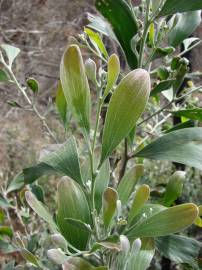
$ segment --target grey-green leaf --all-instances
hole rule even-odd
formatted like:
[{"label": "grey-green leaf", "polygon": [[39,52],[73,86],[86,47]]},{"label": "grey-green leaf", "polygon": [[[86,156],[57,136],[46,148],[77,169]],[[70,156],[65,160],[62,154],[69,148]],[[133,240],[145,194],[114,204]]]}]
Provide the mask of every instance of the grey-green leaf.
[{"label": "grey-green leaf", "polygon": [[59,80],[56,96],[56,100],[55,101],[57,109],[62,120],[63,124],[65,128],[67,127],[68,111],[67,112],[68,107],[66,98],[65,98],[61,83]]},{"label": "grey-green leaf", "polygon": [[134,126],[144,110],[148,100],[150,92],[150,80],[149,73],[142,69],[137,69],[132,71],[124,78],[122,80],[114,92],[111,98],[108,109],[105,122],[102,141],[102,146],[101,163],[109,156],[118,145],[129,133]]},{"label": "grey-green leaf", "polygon": [[201,11],[194,11],[175,15],[177,16],[177,23],[173,29],[169,32],[168,39],[170,45],[174,47],[176,47],[181,44],[183,40],[190,36],[196,29],[200,24],[201,20]]},{"label": "grey-green leaf", "polygon": [[129,231],[127,235],[129,238],[134,239],[140,237],[154,237],[163,236],[178,232],[184,229],[192,224],[198,215],[198,210],[197,206],[191,203],[186,203],[188,204],[183,204],[166,209],[159,212],[147,218],[146,214],[142,219],[143,221],[138,223],[138,224],[133,226]]},{"label": "grey-green leaf", "polygon": [[65,176],[60,182],[58,186],[57,197],[58,208],[57,219],[57,223],[60,230],[62,234],[68,242],[77,248],[83,250],[85,250],[89,237],[89,233],[78,228],[68,223],[65,219],[70,218],[75,220],[79,220],[87,224],[91,224],[90,213],[88,203],[86,197],[81,188],[76,182]]},{"label": "grey-green leaf", "polygon": [[66,97],[70,109],[78,122],[80,126],[85,132],[89,132],[90,128],[90,91],[83,61],[79,47],[76,45],[70,45],[66,50],[62,58],[60,69],[60,78],[65,97]]},{"label": "grey-green leaf", "polygon": [[99,171],[97,176],[95,180],[95,187],[94,194],[95,206],[98,213],[100,212],[102,205],[102,196],[104,191],[108,186],[108,185],[110,178],[110,167],[109,160],[106,160],[103,164]]},{"label": "grey-green leaf", "polygon": [[137,183],[144,172],[144,168],[142,164],[138,164],[133,167],[124,175],[119,184],[117,189],[119,196],[120,201],[121,199],[122,204],[126,204],[131,194],[134,190],[134,188]]},{"label": "grey-green leaf", "polygon": [[171,132],[151,143],[141,150],[135,154],[137,157],[141,157],[158,160],[167,160],[180,163],[197,168],[202,170],[202,128],[196,127],[194,128],[188,128],[175,131]]},{"label": "grey-green leaf", "polygon": [[46,210],[45,206],[39,201],[37,199],[33,193],[29,191],[26,191],[25,193],[25,197],[28,204],[32,209],[35,212],[44,220],[48,223],[53,231],[54,232],[58,231],[57,230],[57,226],[53,219],[53,218],[50,213]]},{"label": "grey-green leaf", "polygon": [[162,255],[167,258],[177,263],[187,263],[193,265],[197,265],[196,261],[198,257],[201,246],[202,246],[200,242],[192,238],[180,235],[170,235],[168,236],[160,237],[155,239],[155,242],[158,249],[161,254]]},{"label": "grey-green leaf", "polygon": [[41,162],[36,165],[32,167],[26,168],[23,171],[25,183],[31,183],[33,182],[40,177],[44,175],[56,174],[65,175],[70,177],[79,183],[82,184],[82,179],[79,162],[77,149],[76,142],[74,137],[70,137],[66,142],[55,151],[48,154],[43,158],[42,157]]}]

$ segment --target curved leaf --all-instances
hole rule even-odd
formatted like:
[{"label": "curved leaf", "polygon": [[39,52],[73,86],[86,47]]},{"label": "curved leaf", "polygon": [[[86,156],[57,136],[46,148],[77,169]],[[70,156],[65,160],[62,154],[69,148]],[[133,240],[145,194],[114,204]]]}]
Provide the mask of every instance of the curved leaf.
[{"label": "curved leaf", "polygon": [[76,45],[70,45],[66,50],[62,58],[60,69],[60,78],[64,94],[66,98],[68,104],[73,114],[77,120],[82,129],[89,133],[90,127],[90,91],[87,78],[85,73],[85,69],[79,47]]},{"label": "curved leaf", "polygon": [[148,72],[142,69],[136,69],[138,70],[131,71],[120,83],[117,87],[112,96],[109,105],[106,117],[103,134],[102,142],[102,146],[101,163],[107,158],[118,145],[129,133],[134,126],[144,110],[148,100],[150,92],[150,78]]},{"label": "curved leaf", "polygon": [[144,167],[142,164],[138,164],[133,167],[124,175],[119,184],[117,189],[119,196],[119,198],[123,204],[127,203],[128,200],[133,191],[135,186],[144,172]]},{"label": "curved leaf", "polygon": [[29,184],[33,182],[40,177],[44,175],[57,174],[69,176],[77,182],[81,184],[82,184],[82,179],[79,162],[76,142],[74,137],[70,137],[65,143],[58,148],[58,150],[51,152],[41,159],[41,162],[36,165],[32,167],[26,168],[23,170],[24,178],[25,183]]},{"label": "curved leaf", "polygon": [[135,154],[135,156],[158,160],[167,160],[180,163],[197,168],[202,170],[202,128],[194,127],[196,128],[188,128],[175,131],[167,134],[161,137],[144,148]]},{"label": "curved leaf", "polygon": [[67,119],[67,102],[65,97],[64,94],[61,83],[59,80],[56,96],[56,101],[55,99],[56,106],[63,123],[66,129]]},{"label": "curved leaf", "polygon": [[108,188],[104,191],[103,196],[103,221],[106,228],[109,226],[115,213],[117,205],[118,196],[117,192],[113,189],[112,188]]},{"label": "curved leaf", "polygon": [[202,9],[202,1],[200,0],[194,0],[190,1],[184,0],[166,0],[159,14],[159,16],[162,16],[174,14],[178,12],[180,13],[185,12],[193,11]]},{"label": "curved leaf", "polygon": [[67,177],[63,177],[58,186],[57,195],[58,210],[57,217],[57,223],[60,230],[65,239],[78,249],[85,250],[89,237],[89,233],[78,228],[68,223],[65,219],[70,218],[75,220],[79,220],[84,223],[91,224],[89,207],[85,195],[80,187],[76,182],[72,180]]},{"label": "curved leaf", "polygon": [[154,237],[163,236],[178,232],[184,229],[192,224],[198,215],[198,210],[197,206],[191,203],[186,203],[188,204],[184,204],[176,206],[163,210],[158,213],[153,215],[149,218],[145,217],[144,220],[131,228],[127,235],[130,238],[134,239],[140,237]]},{"label": "curved leaf", "polygon": [[132,38],[136,35],[138,31],[138,27],[137,23],[134,19],[134,17],[131,10],[126,2],[127,1],[121,0],[107,0],[103,1],[99,0],[96,0],[96,7],[99,12],[105,17],[110,24],[123,50],[126,56],[127,61],[130,66],[132,69],[137,68],[137,66],[138,60],[131,47],[131,42]]},{"label": "curved leaf", "polygon": [[194,12],[189,12],[175,15],[177,16],[177,22],[174,28],[169,32],[168,39],[170,45],[174,47],[176,47],[182,43],[184,39],[185,39],[191,35],[201,23],[201,11],[192,11]]}]

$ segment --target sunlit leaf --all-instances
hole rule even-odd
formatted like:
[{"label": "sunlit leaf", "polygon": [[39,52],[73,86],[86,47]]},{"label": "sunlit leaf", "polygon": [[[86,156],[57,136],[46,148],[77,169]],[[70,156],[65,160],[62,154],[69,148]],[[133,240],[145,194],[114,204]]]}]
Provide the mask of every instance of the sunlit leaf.
[{"label": "sunlit leaf", "polygon": [[119,196],[119,198],[123,204],[127,203],[128,200],[131,194],[134,190],[134,188],[137,183],[144,172],[144,168],[142,164],[138,164],[133,167],[124,175],[119,184],[117,189]]},{"label": "sunlit leaf", "polygon": [[109,226],[115,213],[117,205],[118,196],[117,192],[113,189],[112,188],[108,188],[104,191],[103,196],[102,202],[103,208],[103,221],[106,228]]},{"label": "sunlit leaf", "polygon": [[136,69],[138,70],[131,71],[120,83],[117,87],[112,96],[109,105],[107,112],[104,128],[102,142],[102,146],[101,163],[108,157],[117,146],[129,133],[132,129],[144,110],[148,100],[150,92],[150,79],[149,75],[146,70],[140,69]]},{"label": "sunlit leaf", "polygon": [[140,222],[136,225],[133,226],[127,234],[128,237],[134,239],[138,237],[154,237],[163,236],[178,232],[184,229],[192,224],[198,215],[198,210],[197,206],[191,203],[186,203],[188,204],[183,204],[166,209],[161,211],[156,214],[155,214],[148,218],[147,218],[146,214],[142,222]]},{"label": "sunlit leaf", "polygon": [[70,109],[81,127],[85,132],[89,132],[90,128],[90,91],[86,75],[82,57],[79,47],[76,45],[70,45],[66,50],[62,58],[60,69],[60,78],[62,86],[63,91]]}]

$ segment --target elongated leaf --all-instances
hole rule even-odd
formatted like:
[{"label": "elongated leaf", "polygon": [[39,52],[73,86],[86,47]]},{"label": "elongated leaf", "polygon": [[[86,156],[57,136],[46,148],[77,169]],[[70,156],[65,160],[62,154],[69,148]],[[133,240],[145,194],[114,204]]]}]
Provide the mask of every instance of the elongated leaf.
[{"label": "elongated leaf", "polygon": [[26,249],[22,249],[21,252],[21,254],[26,261],[33,265],[33,266],[38,268],[39,269],[43,269],[41,263],[37,257],[29,251]]},{"label": "elongated leaf", "polygon": [[202,170],[202,128],[199,128],[189,128],[183,129],[168,133],[145,147],[136,154],[137,157],[143,157],[151,159],[167,160],[184,164],[190,166],[195,167]]},{"label": "elongated leaf", "polygon": [[66,127],[68,115],[67,110],[68,106],[67,105],[67,101],[64,95],[64,93],[62,87],[61,82],[59,82],[58,85],[56,96],[56,101],[55,99],[57,109],[64,125]]},{"label": "elongated leaf", "polygon": [[140,211],[144,205],[147,201],[149,197],[150,193],[150,189],[149,186],[145,185],[141,185],[137,190],[135,194],[131,208],[129,213],[128,220],[129,224]]},{"label": "elongated leaf", "polygon": [[104,191],[108,186],[108,185],[110,178],[110,167],[109,160],[106,160],[103,164],[96,178],[95,183],[94,198],[95,202],[95,206],[98,213],[100,212],[102,205],[102,196]]},{"label": "elongated leaf", "polygon": [[41,162],[36,165],[32,167],[26,168],[23,171],[25,183],[31,183],[33,182],[40,177],[44,175],[56,174],[65,175],[70,177],[79,183],[82,184],[82,179],[80,170],[80,166],[78,156],[76,142],[74,138],[75,137],[71,137],[61,146],[60,146],[58,150],[50,153],[45,156],[45,157],[41,159]]},{"label": "elongated leaf", "polygon": [[20,52],[20,49],[10,45],[6,44],[2,44],[0,47],[4,50],[8,58],[8,62],[10,67],[11,67],[13,62]]},{"label": "elongated leaf", "polygon": [[35,80],[37,79],[32,78],[28,78],[26,81],[27,84],[29,88],[33,93],[37,94],[39,90],[39,85],[37,81]]},{"label": "elongated leaf", "polygon": [[0,226],[0,236],[5,236],[5,235],[11,238],[13,237],[13,232],[11,228],[7,226]]},{"label": "elongated leaf", "polygon": [[186,50],[191,47],[191,45],[198,43],[200,40],[200,38],[194,37],[192,38],[188,38],[183,41],[184,49],[185,50]]},{"label": "elongated leaf", "polygon": [[104,97],[106,97],[109,93],[111,89],[112,91],[113,86],[115,85],[119,75],[120,71],[120,64],[119,59],[116,54],[112,54],[109,59],[108,62],[107,79],[107,84],[104,93]]},{"label": "elongated leaf", "polygon": [[64,236],[66,240],[76,247],[82,250],[85,250],[89,237],[89,233],[73,226],[67,223],[66,218],[76,219],[88,224],[91,224],[90,217],[90,213],[87,201],[85,195],[80,187],[76,182],[72,180],[65,176],[60,182],[58,186],[57,196],[58,204],[57,223],[63,236]]},{"label": "elongated leaf", "polygon": [[170,79],[168,80],[162,81],[155,86],[152,90],[150,95],[153,96],[157,95],[159,93],[168,89],[172,87],[172,86],[175,81],[176,80]]},{"label": "elongated leaf", "polygon": [[89,224],[87,224],[79,220],[71,218],[65,218],[65,219],[67,223],[72,225],[73,226],[78,228],[89,233],[89,232],[92,233],[92,230]]},{"label": "elongated leaf", "polygon": [[200,108],[196,108],[192,109],[182,110],[175,111],[171,111],[172,114],[176,116],[183,117],[185,117],[189,119],[202,121],[202,109]]},{"label": "elongated leaf", "polygon": [[133,270],[135,264],[135,270],[146,270],[149,266],[154,255],[155,251],[154,240],[151,238],[144,238],[146,239],[141,239],[142,245],[141,244],[141,248],[133,257],[133,254],[131,254],[131,257],[129,261],[129,267],[126,269],[129,270]]},{"label": "elongated leaf", "polygon": [[118,145],[129,133],[135,125],[144,110],[147,103],[150,92],[150,78],[148,72],[142,69],[136,69],[138,70],[131,71],[120,83],[117,87],[111,98],[108,109],[105,122],[102,141],[102,146],[101,163],[107,158]]},{"label": "elongated leaf", "polygon": [[87,78],[85,73],[85,69],[79,47],[76,45],[70,45],[66,50],[62,58],[60,69],[60,78],[63,90],[65,96],[70,109],[77,120],[82,129],[89,133],[90,125],[90,92]]},{"label": "elongated leaf", "polygon": [[[133,37],[137,34],[138,30],[137,22],[134,19],[134,17],[131,10],[127,4],[124,0],[105,0],[107,1],[96,0],[96,7],[99,12],[105,17],[110,24],[123,50],[126,56],[127,61],[130,66],[132,69],[137,68],[137,61],[138,63],[137,57],[133,52],[131,48],[131,41]],[[124,22],[125,23],[120,23],[120,22]]]},{"label": "elongated leaf", "polygon": [[202,9],[202,4],[201,0],[195,0],[191,1],[183,0],[166,0],[159,14],[159,16],[162,16],[174,14],[178,12],[180,13],[185,12],[193,11]]},{"label": "elongated leaf", "polygon": [[178,20],[176,25],[175,26],[169,33],[168,37],[169,43],[171,46],[176,47],[181,44],[183,40],[190,36],[196,29],[200,24],[201,20],[201,11],[192,11],[194,12],[189,12],[176,15]]},{"label": "elongated leaf", "polygon": [[184,229],[192,224],[196,218],[198,214],[198,210],[197,206],[191,203],[187,203],[189,204],[184,204],[172,207],[162,211],[148,218],[145,217],[145,220],[132,228],[128,233],[128,237],[133,239],[139,237],[154,237],[163,236],[178,232]]},{"label": "elongated leaf", "polygon": [[117,205],[118,195],[116,191],[115,190],[111,188],[108,188],[104,191],[102,203],[103,205],[103,219],[105,227],[107,228],[110,224],[115,213]]},{"label": "elongated leaf", "polygon": [[163,200],[165,206],[169,207],[181,194],[182,193],[183,183],[184,182],[186,173],[183,171],[176,171],[170,178],[168,183],[166,189]]},{"label": "elongated leaf", "polygon": [[52,216],[51,215],[46,209],[44,205],[39,201],[37,199],[33,193],[29,191],[26,191],[25,193],[25,197],[28,204],[32,209],[35,212],[44,220],[48,223],[53,231],[54,232],[58,231],[57,230],[57,226],[54,221]]},{"label": "elongated leaf", "polygon": [[144,172],[144,168],[142,164],[138,164],[133,167],[124,175],[119,184],[117,189],[119,196],[119,198],[123,204],[127,203],[128,200],[131,194],[134,190],[134,188],[140,178],[143,174]]},{"label": "elongated leaf", "polygon": [[108,54],[106,50],[105,46],[99,34],[88,28],[84,28],[84,32],[88,35],[91,41],[99,50],[104,56],[107,60],[108,57]]},{"label": "elongated leaf", "polygon": [[156,237],[155,242],[160,253],[165,257],[177,263],[188,263],[192,265],[195,265],[198,257],[201,246],[202,246],[201,243],[196,240],[192,238],[179,235],[169,235],[171,236],[166,236],[157,238]]}]

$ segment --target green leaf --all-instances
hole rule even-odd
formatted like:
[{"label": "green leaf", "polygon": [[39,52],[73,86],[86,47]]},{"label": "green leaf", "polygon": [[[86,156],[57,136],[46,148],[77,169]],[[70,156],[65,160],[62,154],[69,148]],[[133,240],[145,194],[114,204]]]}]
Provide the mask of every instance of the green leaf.
[{"label": "green leaf", "polygon": [[0,82],[4,81],[8,81],[9,80],[7,75],[5,71],[1,69],[0,70]]},{"label": "green leaf", "polygon": [[11,228],[7,226],[0,226],[0,236],[5,236],[5,235],[11,238],[13,237],[13,232]]},{"label": "green leaf", "polygon": [[161,137],[155,141],[148,145],[137,153],[136,152],[135,156],[158,160],[167,160],[180,163],[197,168],[202,170],[202,128],[194,127],[196,128],[188,128],[175,131],[167,134]]},{"label": "green leaf", "polygon": [[3,265],[3,266],[2,270],[12,270],[16,268],[14,268],[15,262],[16,261],[12,261],[10,262],[6,263],[8,264]]},{"label": "green leaf", "polygon": [[109,59],[108,62],[107,79],[107,84],[104,93],[104,97],[106,97],[112,89],[116,83],[120,72],[120,64],[119,59],[116,54],[112,54]]},{"label": "green leaf", "polygon": [[202,228],[202,205],[200,205],[199,207],[198,205],[199,213],[199,214],[194,223],[195,225],[201,228]]},{"label": "green leaf", "polygon": [[134,190],[135,185],[136,185],[139,180],[142,175],[143,177],[144,169],[144,168],[142,164],[138,164],[133,167],[124,175],[119,184],[117,189],[119,196],[120,201],[121,199],[122,204],[126,204],[129,199],[130,196]]},{"label": "green leaf", "polygon": [[171,111],[172,115],[180,117],[185,117],[189,119],[201,121],[202,123],[202,109],[200,108],[196,108],[192,109],[182,110],[175,111]]},{"label": "green leaf", "polygon": [[77,219],[69,218],[65,218],[66,222],[71,225],[80,229],[83,231],[92,233],[92,230],[90,225],[83,222]]},{"label": "green leaf", "polygon": [[108,228],[116,211],[118,196],[117,191],[109,187],[104,191],[103,196],[102,202],[103,210],[103,221],[106,228]]},{"label": "green leaf", "polygon": [[183,263],[181,264],[187,263],[193,265],[195,265],[198,257],[201,246],[202,246],[201,243],[196,240],[192,238],[179,235],[169,235],[171,236],[167,236],[156,238],[155,241],[156,245],[161,255],[177,263]]},{"label": "green leaf", "polygon": [[88,12],[88,19],[90,23],[88,24],[88,28],[89,27],[97,31],[106,36],[111,38],[116,41],[117,41],[116,37],[110,25],[106,20],[99,16],[93,14],[89,14]]},{"label": "green leaf", "polygon": [[195,11],[191,12],[184,13],[180,14],[177,14],[175,20],[177,17],[177,22],[175,26],[169,33],[168,37],[169,45],[176,47],[182,43],[184,39],[185,39],[191,35],[201,23],[201,11]]},{"label": "green leaf", "polygon": [[147,201],[149,197],[150,193],[150,189],[148,185],[141,185],[137,190],[134,196],[134,197],[130,211],[129,210],[128,222],[131,223],[131,222],[137,214],[139,214],[140,211],[144,205]]},{"label": "green leaf", "polygon": [[43,203],[44,203],[44,191],[42,187],[43,186],[41,186],[37,184],[31,184],[30,186],[31,192],[35,195],[37,199]]},{"label": "green leaf", "polygon": [[[128,5],[124,0],[105,0],[107,1],[96,0],[96,7],[99,12],[105,17],[110,24],[125,54],[127,61],[129,65],[132,69],[137,68],[138,60],[131,47],[131,41],[133,37],[137,34],[138,30],[138,25],[134,18],[132,11]],[[123,22],[125,23],[120,23]]]},{"label": "green leaf", "polygon": [[51,215],[46,209],[44,205],[38,200],[37,199],[33,193],[29,191],[26,191],[25,193],[25,197],[28,204],[32,209],[35,212],[45,221],[47,222],[53,231],[54,232],[58,231],[57,230],[57,226],[54,221],[52,216]]},{"label": "green leaf", "polygon": [[197,206],[191,203],[186,203],[188,204],[184,204],[172,207],[161,211],[147,218],[146,215],[142,222],[140,222],[136,225],[133,226],[129,231],[127,235],[129,238],[134,239],[138,237],[154,237],[163,236],[178,232],[184,229],[192,224],[196,218],[198,214],[198,210]]},{"label": "green leaf", "polygon": [[56,104],[57,109],[62,120],[63,124],[65,128],[67,127],[67,123],[68,113],[67,109],[68,107],[66,98],[65,98],[61,83],[60,81],[59,81],[57,89],[56,98],[55,102]]},{"label": "green leaf", "polygon": [[34,93],[38,93],[39,89],[39,86],[37,81],[33,78],[28,78],[26,81],[26,82],[28,86],[32,91]]},{"label": "green leaf", "polygon": [[101,167],[97,176],[95,180],[95,188],[94,193],[95,207],[98,213],[100,212],[102,205],[102,196],[104,191],[108,186],[108,185],[110,178],[110,167],[109,160],[106,160]]},{"label": "green leaf", "polygon": [[165,80],[158,83],[151,91],[150,96],[154,96],[161,92],[166,90],[172,87],[172,86],[175,81],[176,80],[170,79],[166,80]]},{"label": "green leaf", "polygon": [[168,207],[181,195],[183,186],[183,181],[184,183],[186,173],[183,171],[176,171],[170,178],[168,183],[166,189],[163,199],[163,204]]},{"label": "green leaf", "polygon": [[55,151],[48,154],[43,158],[42,157],[41,162],[36,165],[32,167],[26,168],[23,171],[25,183],[29,184],[33,182],[40,177],[44,175],[56,174],[65,175],[70,177],[74,180],[81,184],[82,184],[82,179],[79,162],[77,149],[76,142],[74,137],[70,137],[68,140]]},{"label": "green leaf", "polygon": [[24,181],[24,177],[22,173],[19,174],[14,177],[14,178],[9,184],[7,188],[7,193],[9,193],[20,189],[25,185]]},{"label": "green leaf", "polygon": [[90,29],[86,27],[85,26],[84,31],[89,37],[92,43],[95,47],[99,49],[99,51],[103,54],[106,59],[108,58],[108,54],[104,44],[99,34]]},{"label": "green leaf", "polygon": [[126,269],[129,270],[133,270],[135,264],[135,270],[145,270],[149,267],[155,252],[154,240],[151,238],[144,238],[146,239],[141,239],[142,245],[141,244],[141,249],[133,255],[133,253],[131,253],[131,257],[129,260],[129,267]]},{"label": "green leaf", "polygon": [[187,120],[189,121],[182,122],[165,131],[165,133],[169,133],[177,130],[182,129],[193,127],[197,126],[196,125],[194,121],[192,120]]},{"label": "green leaf", "polygon": [[11,67],[13,62],[20,52],[20,49],[10,45],[4,44],[0,45],[0,46],[5,52],[8,58],[8,62],[10,67]]},{"label": "green leaf", "polygon": [[155,49],[155,53],[153,55],[151,60],[154,60],[160,58],[165,57],[173,53],[175,50],[173,47],[166,47],[164,48],[158,47]]},{"label": "green leaf", "polygon": [[21,252],[22,257],[28,262],[34,266],[40,269],[43,269],[41,263],[37,257],[26,249],[22,249]]},{"label": "green leaf", "polygon": [[178,12],[180,13],[192,11],[198,10],[202,9],[202,1],[200,0],[186,1],[188,0],[166,0],[158,16],[163,16],[170,15],[174,14]]},{"label": "green leaf", "polygon": [[5,199],[0,193],[0,208],[6,209],[9,208],[13,208],[13,207],[7,199]]},{"label": "green leaf", "polygon": [[97,84],[97,68],[96,64],[93,60],[89,58],[89,60],[88,58],[85,62],[85,68],[86,74],[89,80],[91,80],[96,86]]},{"label": "green leaf", "polygon": [[68,242],[77,248],[81,250],[85,250],[87,244],[89,239],[89,233],[67,223],[66,218],[70,218],[78,220],[87,224],[91,224],[89,206],[85,195],[80,187],[76,182],[72,180],[65,176],[60,182],[58,186],[57,197],[58,204],[57,223],[60,230],[62,234]]},{"label": "green leaf", "polygon": [[60,69],[60,78],[63,90],[65,96],[70,109],[81,127],[83,129],[88,133],[90,129],[90,112],[91,108],[90,99],[90,91],[86,75],[82,57],[79,47],[76,45],[70,45],[66,50],[62,58]]},{"label": "green leaf", "polygon": [[129,133],[135,125],[144,110],[148,100],[150,92],[150,78],[148,72],[142,69],[138,69],[130,72],[120,83],[113,94],[111,98],[107,112],[104,128],[102,141],[102,145],[101,164],[113,151],[119,144]]}]

